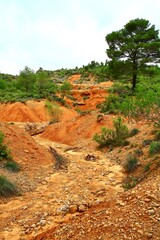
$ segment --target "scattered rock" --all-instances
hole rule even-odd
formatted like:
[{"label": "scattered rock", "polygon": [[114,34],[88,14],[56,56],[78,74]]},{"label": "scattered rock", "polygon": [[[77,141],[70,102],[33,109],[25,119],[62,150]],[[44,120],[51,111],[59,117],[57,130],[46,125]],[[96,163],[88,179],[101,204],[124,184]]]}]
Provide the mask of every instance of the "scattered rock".
[{"label": "scattered rock", "polygon": [[94,155],[92,154],[88,154],[85,156],[85,160],[88,161],[94,161],[98,158]]},{"label": "scattered rock", "polygon": [[72,214],[76,213],[78,210],[78,206],[76,205],[70,205],[69,208],[69,212]]},{"label": "scattered rock", "polygon": [[154,215],[155,214],[155,210],[153,209],[149,209],[148,211],[149,215]]},{"label": "scattered rock", "polygon": [[67,205],[65,205],[57,209],[56,213],[58,214],[56,215],[64,215],[68,213],[69,213],[69,206]]},{"label": "scattered rock", "polygon": [[41,226],[44,226],[46,224],[46,220],[42,219],[39,221],[39,222]]},{"label": "scattered rock", "polygon": [[80,206],[79,204],[78,211],[81,212],[79,213],[84,212],[87,210],[87,206],[83,204],[81,204]]}]

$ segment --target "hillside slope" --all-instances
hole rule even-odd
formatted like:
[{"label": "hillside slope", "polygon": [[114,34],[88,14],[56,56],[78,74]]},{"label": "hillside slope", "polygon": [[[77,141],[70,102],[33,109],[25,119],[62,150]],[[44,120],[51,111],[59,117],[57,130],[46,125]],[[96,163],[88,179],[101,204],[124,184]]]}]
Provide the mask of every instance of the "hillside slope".
[{"label": "hillside slope", "polygon": [[[20,172],[11,172],[4,168],[3,161],[0,161],[0,174],[6,177],[15,183],[21,194],[7,198],[0,197],[0,239],[7,240],[63,240],[99,239],[104,240],[123,240],[127,239],[140,240],[154,239],[159,240],[160,232],[160,177],[159,154],[150,156],[148,143],[155,138],[152,124],[148,125],[145,120],[138,122],[125,122],[130,130],[138,129],[137,134],[128,138],[128,145],[114,148],[110,146],[99,150],[98,145],[93,139],[93,134],[100,133],[102,125],[108,128],[113,128],[113,119],[118,117],[113,114],[108,115],[101,114],[96,107],[97,103],[102,102],[108,94],[108,89],[112,82],[97,84],[93,81],[81,84],[77,82],[80,76],[76,75],[69,79],[73,86],[72,94],[66,97],[66,107],[59,104],[62,114],[59,123],[49,124],[51,117],[46,110],[45,101],[29,101],[25,103],[0,104],[0,130],[5,134],[5,143],[11,150],[13,158],[22,167]],[[137,157],[138,161],[136,170],[129,175],[123,168],[127,158],[133,155]],[[42,133],[31,137],[25,130],[25,125],[31,123],[41,127],[43,123],[46,127]],[[134,188],[127,191],[123,187],[128,179],[136,183]]]}]

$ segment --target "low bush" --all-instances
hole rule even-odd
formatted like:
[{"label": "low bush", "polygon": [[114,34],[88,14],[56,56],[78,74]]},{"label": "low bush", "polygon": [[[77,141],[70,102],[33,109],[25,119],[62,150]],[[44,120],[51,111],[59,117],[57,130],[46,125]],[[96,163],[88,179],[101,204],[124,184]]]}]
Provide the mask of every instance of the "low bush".
[{"label": "low bush", "polygon": [[146,172],[150,170],[151,162],[147,163],[144,167],[144,172]]},{"label": "low bush", "polygon": [[79,115],[84,116],[90,114],[91,114],[91,110],[84,110],[78,109],[76,110]]},{"label": "low bush", "polygon": [[1,130],[0,133],[0,159],[7,159],[8,160],[12,159],[10,152],[10,151],[7,146],[8,145],[4,144],[4,137],[5,137],[3,133],[2,132]]},{"label": "low bush", "polygon": [[101,108],[101,112],[105,113],[109,113],[113,114],[111,113],[117,114],[118,112],[119,106],[122,100],[120,97],[115,94],[110,94],[106,99],[99,107]]},{"label": "low bush", "polygon": [[17,195],[18,193],[17,187],[10,181],[4,176],[0,176],[0,196],[4,197],[8,197],[13,195]]},{"label": "low bush", "polygon": [[124,146],[126,141],[125,141],[126,139],[129,135],[129,131],[127,126],[123,124],[123,121],[121,117],[119,117],[115,120],[114,121],[114,129],[109,129],[105,127],[102,127],[101,132],[101,134],[96,134],[93,136],[93,140],[95,140],[99,145],[99,147],[112,146]]},{"label": "low bush", "polygon": [[114,84],[109,90],[110,93],[114,93],[115,95],[115,93],[119,95],[120,96],[124,96],[125,98],[125,96],[130,94],[131,92],[131,90],[128,85],[122,84],[121,85],[118,81],[117,83],[114,83]]},{"label": "low bush", "polygon": [[155,154],[160,153],[160,141],[155,141],[151,142],[149,150],[150,155],[154,155]]},{"label": "low bush", "polygon": [[4,167],[8,170],[12,172],[16,172],[20,171],[20,166],[17,162],[13,161],[7,161],[4,165]]},{"label": "low bush", "polygon": [[54,123],[58,123],[59,122],[62,115],[62,111],[59,106],[59,105],[55,103],[53,104],[52,102],[48,101],[46,101],[45,104],[45,106],[47,110],[51,117],[51,119],[50,124]]},{"label": "low bush", "polygon": [[134,177],[127,177],[123,185],[122,185],[125,190],[128,190],[135,187],[137,185],[138,181],[138,179]]},{"label": "low bush", "polygon": [[160,139],[160,130],[157,130],[155,137],[155,139],[159,141]]},{"label": "low bush", "polygon": [[136,156],[140,156],[144,154],[143,153],[142,149],[138,149],[134,150],[134,152]]},{"label": "low bush", "polygon": [[131,129],[130,133],[130,137],[137,135],[139,133],[139,129],[135,128]]},{"label": "low bush", "polygon": [[150,145],[153,140],[149,139],[145,139],[144,141],[143,139],[142,146],[143,147]]},{"label": "low bush", "polygon": [[137,165],[138,161],[136,157],[132,156],[129,156],[124,166],[125,171],[128,173],[134,172],[137,167]]}]

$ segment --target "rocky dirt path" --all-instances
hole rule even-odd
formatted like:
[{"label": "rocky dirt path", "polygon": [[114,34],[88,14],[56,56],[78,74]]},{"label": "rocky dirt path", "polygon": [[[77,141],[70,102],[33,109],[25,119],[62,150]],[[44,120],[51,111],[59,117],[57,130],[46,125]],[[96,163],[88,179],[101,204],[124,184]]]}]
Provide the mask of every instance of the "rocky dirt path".
[{"label": "rocky dirt path", "polygon": [[70,240],[68,239],[77,240],[86,240],[90,239],[95,240],[126,240],[130,239],[135,240],[146,240],[150,239],[155,240],[160,240],[160,186],[159,182],[160,178],[157,172],[153,177],[141,185],[139,185],[134,189],[130,191],[120,194],[117,198],[110,199],[105,202],[93,207],[86,212],[80,216],[74,216],[71,220],[64,223],[59,224],[58,227],[50,229],[49,231],[43,233],[32,239],[33,240]]},{"label": "rocky dirt path", "polygon": [[123,177],[122,167],[110,162],[105,156],[105,154],[98,151],[90,152],[86,152],[86,149],[75,147],[72,148],[66,145],[52,142],[38,137],[37,136],[33,138],[40,144],[49,149],[49,145],[53,148],[66,159],[66,164],[64,169],[55,169],[54,162],[52,171],[46,173],[40,181],[40,183],[36,189],[31,192],[27,192],[23,195],[1,204],[0,209],[0,215],[1,219],[0,228],[1,233],[0,238],[6,240],[11,240],[28,239],[32,236],[37,235],[41,232],[48,230],[50,227],[54,227],[58,224],[84,212],[89,208],[107,200],[111,198],[123,190],[121,184]]}]

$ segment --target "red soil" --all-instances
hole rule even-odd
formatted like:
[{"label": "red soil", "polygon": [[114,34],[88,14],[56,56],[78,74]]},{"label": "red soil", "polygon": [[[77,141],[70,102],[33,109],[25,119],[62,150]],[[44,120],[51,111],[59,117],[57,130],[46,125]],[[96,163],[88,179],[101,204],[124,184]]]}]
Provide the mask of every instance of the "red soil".
[{"label": "red soil", "polygon": [[105,116],[102,122],[97,122],[97,118],[96,114],[88,114],[84,116],[79,116],[75,118],[74,118],[70,121],[64,123],[60,122],[56,124],[49,125],[45,132],[41,134],[41,138],[46,138],[53,141],[62,143],[70,145],[74,145],[75,143],[79,143],[85,139],[85,141],[93,137],[94,133],[99,132],[100,132],[102,126],[112,127],[112,117],[110,116]]}]

